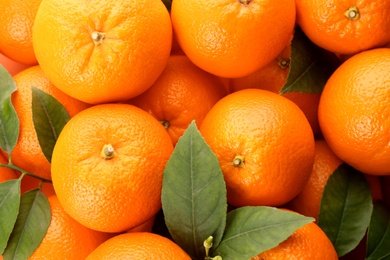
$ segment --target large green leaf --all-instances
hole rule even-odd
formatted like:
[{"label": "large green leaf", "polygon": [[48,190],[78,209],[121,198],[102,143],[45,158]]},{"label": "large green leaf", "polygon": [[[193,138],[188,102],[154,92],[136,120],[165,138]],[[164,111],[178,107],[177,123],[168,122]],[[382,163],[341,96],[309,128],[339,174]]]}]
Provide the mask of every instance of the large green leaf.
[{"label": "large green leaf", "polygon": [[367,260],[379,260],[390,259],[390,211],[380,202],[374,203],[374,208],[371,219],[367,237]]},{"label": "large green leaf", "polygon": [[335,55],[327,52],[311,42],[301,29],[297,26],[295,30],[291,46],[290,71],[286,82],[280,92],[282,94],[289,92],[314,93],[321,93],[328,79],[339,64],[339,62]]},{"label": "large green leaf", "polygon": [[321,201],[320,210],[318,221],[318,225],[322,228],[332,242],[339,256],[342,256],[349,252],[357,246],[364,236],[368,228],[373,208],[371,192],[369,185],[363,174],[350,166],[346,164],[341,164],[330,176],[325,187]]},{"label": "large green leaf", "polygon": [[43,153],[48,161],[51,162],[52,152],[59,135],[66,123],[69,121],[70,117],[67,111],[59,101],[54,98],[54,97],[35,87],[32,87],[32,110],[34,126],[36,131],[39,143],[41,147]]},{"label": "large green leaf", "polygon": [[9,181],[0,182],[0,254],[2,254],[7,245],[10,236],[17,218],[19,210],[20,198],[20,189],[21,179],[7,180]]},{"label": "large green leaf", "polygon": [[195,122],[192,122],[187,129],[176,145],[173,153],[165,168],[163,179],[162,198],[162,207],[167,227],[173,239],[187,252],[195,259],[203,259],[205,256],[203,241],[211,235],[214,239],[214,245],[218,245],[222,237],[226,221],[227,204],[226,197],[226,187],[218,160],[204,140],[197,128]]},{"label": "large green leaf", "polygon": [[15,259],[27,259],[35,250],[38,247],[46,233],[51,220],[51,216],[50,205],[46,197],[40,189],[34,189],[23,194],[21,197],[19,214],[13,231],[11,235],[6,249],[3,254],[4,260]]},{"label": "large green leaf", "polygon": [[6,69],[0,64],[0,127],[0,148],[9,154],[11,153],[15,146],[17,142],[19,134],[19,120],[11,101],[11,94],[17,90],[16,85],[12,77]]},{"label": "large green leaf", "polygon": [[246,260],[274,247],[289,237],[296,230],[305,225],[315,220],[293,212],[266,206],[249,206],[245,207],[241,207],[229,212],[227,216],[227,222],[225,232],[221,242],[212,254],[221,256],[223,260]]}]

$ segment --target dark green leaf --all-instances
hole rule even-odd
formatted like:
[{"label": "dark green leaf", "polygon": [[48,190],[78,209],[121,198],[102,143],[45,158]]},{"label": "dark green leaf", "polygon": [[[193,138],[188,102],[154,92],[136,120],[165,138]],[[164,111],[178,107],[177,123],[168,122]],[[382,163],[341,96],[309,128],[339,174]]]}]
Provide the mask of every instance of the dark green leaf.
[{"label": "dark green leaf", "polygon": [[220,255],[223,260],[231,260],[248,259],[257,255],[276,246],[280,243],[288,238],[293,232],[306,224],[315,220],[293,212],[270,207],[260,206],[248,206],[238,208],[228,213],[225,233],[220,244],[213,253],[214,256]]},{"label": "dark green leaf", "polygon": [[7,245],[10,236],[17,218],[19,210],[20,196],[20,188],[21,180],[19,179],[7,180],[9,181],[0,182],[0,254],[2,254]]},{"label": "dark green leaf", "polygon": [[163,179],[162,198],[162,207],[167,227],[174,240],[187,252],[195,259],[203,259],[205,255],[203,241],[210,236],[214,236],[214,244],[218,245],[222,237],[226,221],[227,204],[226,197],[226,187],[218,160],[204,140],[197,128],[195,122],[192,122],[187,129],[176,145],[173,153],[165,168]]},{"label": "dark green leaf", "polygon": [[12,233],[7,247],[3,254],[4,260],[13,259],[27,259],[35,250],[38,247],[46,233],[51,220],[51,216],[50,205],[47,198],[40,189],[35,189],[22,194],[21,199],[20,208],[15,227]]},{"label": "dark green leaf", "polygon": [[37,134],[38,140],[44,155],[49,162],[51,162],[52,152],[59,135],[63,128],[65,124],[69,121],[70,117],[67,111],[59,101],[58,101],[52,96],[35,87],[32,87],[32,109],[34,126]]},{"label": "dark green leaf", "polygon": [[374,204],[374,206],[367,237],[367,260],[375,260],[390,259],[390,211],[382,203],[378,202]]},{"label": "dark green leaf", "polygon": [[357,246],[364,236],[368,228],[373,207],[370,187],[363,174],[346,164],[342,164],[335,170],[329,178],[325,186],[321,202],[318,224],[324,231],[332,242],[339,256],[342,256],[349,252]]},{"label": "dark green leaf", "polygon": [[333,54],[325,51],[314,44],[308,39],[301,29],[297,26],[293,37],[290,62],[290,71],[286,82],[280,92],[282,94],[289,92],[316,93],[321,93],[328,79],[339,64],[339,62]]},{"label": "dark green leaf", "polygon": [[17,90],[16,85],[12,77],[4,67],[0,64],[0,121],[0,148],[9,154],[11,153],[15,146],[17,142],[19,134],[19,120],[11,101],[11,94]]}]

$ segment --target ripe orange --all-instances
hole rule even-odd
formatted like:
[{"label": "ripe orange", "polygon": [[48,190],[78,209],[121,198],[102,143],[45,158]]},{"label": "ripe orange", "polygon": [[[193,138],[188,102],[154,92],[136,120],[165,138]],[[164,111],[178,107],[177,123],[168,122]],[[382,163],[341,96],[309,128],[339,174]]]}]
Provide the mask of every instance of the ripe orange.
[{"label": "ripe orange", "polygon": [[157,234],[146,232],[137,232],[133,233],[127,233],[118,235],[104,242],[91,253],[85,260],[122,259],[130,259],[139,260],[143,259],[168,260],[174,259],[183,260],[189,260],[191,259],[187,253],[171,240],[167,238]]},{"label": "ripe orange", "polygon": [[33,49],[32,32],[33,24],[35,19],[36,13],[41,2],[41,0],[31,0],[27,1],[19,0],[2,0],[0,3],[1,16],[0,23],[0,50],[4,55],[13,60],[20,63],[32,65],[37,65],[37,60]]},{"label": "ripe orange", "polygon": [[87,228],[76,221],[67,214],[58,200],[57,196],[53,195],[48,197],[52,216],[50,224],[46,234],[38,247],[28,260],[41,259],[52,260],[65,259],[73,260],[80,259],[84,259],[98,246],[105,241],[113,236],[113,234],[100,232]]},{"label": "ripe orange", "polygon": [[297,22],[309,39],[319,46],[334,53],[343,54],[354,54],[366,50],[382,46],[390,41],[390,19],[388,13],[390,9],[390,1],[375,1],[365,0],[361,1],[337,0],[296,0]]},{"label": "ripe orange", "polygon": [[390,100],[390,49],[382,48],[362,52],[353,56],[340,65],[327,82],[323,90],[320,101],[318,115],[322,134],[333,152],[342,160],[363,173],[375,175],[390,175],[390,147],[388,131],[390,127],[390,108],[388,104]]},{"label": "ripe orange", "polygon": [[[17,172],[9,168],[4,167],[0,166],[0,182],[7,181],[5,180],[17,179],[18,177],[18,176]],[[8,164],[8,160],[0,153],[0,164]]]},{"label": "ripe orange", "polygon": [[314,161],[314,137],[309,123],[303,113],[296,104],[284,97],[269,91],[258,89],[246,89],[232,93],[218,101],[206,116],[200,128],[201,133],[210,147],[217,156],[227,185],[227,198],[229,203],[234,206],[259,205],[277,206],[286,203],[299,193],[310,176]]},{"label": "ripe orange", "polygon": [[29,67],[30,65],[23,64],[15,61],[7,57],[1,53],[0,54],[0,63],[11,75],[12,76],[25,69]]},{"label": "ripe orange", "polygon": [[179,44],[184,53],[199,67],[218,76],[231,78],[249,75],[269,63],[280,53],[290,40],[294,29],[296,12],[294,0],[240,0],[236,1],[222,0],[209,1],[189,0],[176,0],[172,2],[171,13],[172,25]]},{"label": "ripe orange", "polygon": [[21,182],[21,193],[24,193],[30,190],[38,188],[41,186],[41,189],[43,193],[47,196],[49,196],[55,194],[54,188],[51,182],[42,182],[38,179],[28,175],[24,175]]},{"label": "ripe orange", "polygon": [[34,49],[40,65],[51,81],[61,90],[71,96],[88,103],[95,104],[127,100],[143,92],[152,85],[164,69],[171,50],[172,34],[172,27],[169,14],[161,0],[114,0],[92,1],[88,0],[72,1],[43,0],[37,13],[34,24],[33,37]]},{"label": "ripe orange", "polygon": [[152,232],[153,227],[155,220],[155,216],[152,217],[139,225],[126,231],[127,232],[129,233],[134,232]]},{"label": "ripe orange", "polygon": [[[250,88],[258,88],[268,90],[279,94],[287,80],[290,69],[291,44],[289,43],[277,57],[266,66],[247,76],[243,77],[230,79],[229,89],[231,93],[240,90]],[[297,104],[304,113],[308,120],[312,128],[314,135],[318,135],[320,131],[318,120],[318,106],[321,94],[311,93],[289,92],[282,95]]]},{"label": "ripe orange", "polygon": [[66,124],[61,133],[54,148],[52,159],[52,179],[55,191],[61,203],[69,214],[82,224],[92,229],[108,232],[122,232],[139,225],[154,216],[161,208],[162,173],[173,150],[173,146],[170,138],[162,125],[150,114],[132,105],[115,103],[96,105],[81,112],[74,117]]},{"label": "ripe orange", "polygon": [[12,162],[17,166],[29,172],[47,179],[51,179],[50,164],[42,152],[34,126],[32,116],[32,86],[33,86],[55,97],[66,109],[71,117],[75,115],[75,114],[88,107],[89,105],[70,97],[62,92],[53,85],[42,71],[39,65],[35,65],[22,71],[13,77],[18,90],[13,93],[11,99],[18,116],[20,124],[20,130],[17,144],[12,152]]},{"label": "ripe orange", "polygon": [[227,92],[221,80],[217,77],[202,70],[196,66],[184,55],[172,55],[169,59],[166,67],[164,71],[151,88],[142,94],[129,101],[132,104],[148,112],[163,124],[171,138],[174,146],[193,119],[199,127],[207,113],[215,103],[227,94]]},{"label": "ripe orange", "polygon": [[336,251],[332,243],[327,236],[319,226],[313,222],[311,222],[298,229],[287,239],[274,248],[266,251],[251,259],[254,260],[291,260],[337,260],[339,259]]}]

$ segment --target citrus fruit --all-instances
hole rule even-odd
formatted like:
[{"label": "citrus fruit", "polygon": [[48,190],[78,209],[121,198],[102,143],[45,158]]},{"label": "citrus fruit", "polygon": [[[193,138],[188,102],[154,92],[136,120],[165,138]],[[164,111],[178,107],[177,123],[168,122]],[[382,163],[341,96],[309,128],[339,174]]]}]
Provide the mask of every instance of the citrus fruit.
[{"label": "citrus fruit", "polygon": [[53,151],[51,168],[52,172],[52,179],[55,191],[62,205],[69,214],[82,224],[92,229],[107,232],[120,232],[128,230],[141,224],[156,214],[161,208],[162,173],[173,150],[172,141],[163,126],[150,114],[132,105],[114,103],[112,104],[102,104],[93,106],[79,113],[68,121],[60,134]]},{"label": "citrus fruit", "polygon": [[297,23],[312,42],[321,47],[332,52],[340,54],[355,54],[365,50],[383,46],[390,41],[390,19],[388,13],[390,6],[390,1],[376,1],[364,0],[360,1],[336,0],[296,0]]},{"label": "citrus fruit", "polygon": [[321,131],[330,148],[340,159],[363,173],[375,175],[390,175],[390,145],[388,131],[390,127],[390,108],[387,104],[390,100],[390,53],[390,49],[381,48],[362,52],[353,56],[340,65],[327,82],[322,92],[318,110],[318,115]]},{"label": "citrus fruit", "polygon": [[227,188],[227,201],[234,206],[257,205],[275,206],[284,204],[299,193],[310,176],[314,161],[314,136],[306,117],[296,104],[284,97],[269,91],[258,89],[245,89],[230,94],[218,101],[207,114],[200,128],[201,133],[212,150],[218,158],[225,180]]},{"label": "citrus fruit", "polygon": [[159,0],[114,0],[92,1],[88,0],[72,1],[43,0],[38,10],[33,27],[33,42],[37,60],[48,77],[59,89],[71,96],[88,103],[95,104],[127,100],[143,92],[152,85],[164,69],[171,50],[172,30],[169,13],[163,3]]},{"label": "citrus fruit", "polygon": [[[229,88],[230,93],[240,90],[250,88],[258,88],[268,90],[279,94],[286,83],[290,70],[291,43],[289,43],[277,57],[264,67],[249,75],[243,77],[230,79]],[[289,92],[282,95],[297,104],[304,113],[308,120],[312,128],[314,136],[320,134],[320,129],[318,121],[318,106],[320,98],[320,94],[314,93]]]},{"label": "citrus fruit", "polygon": [[134,105],[148,112],[163,124],[171,138],[174,146],[193,119],[199,127],[202,122],[204,117],[211,108],[216,102],[227,94],[222,82],[219,78],[202,70],[196,66],[184,55],[172,55],[169,59],[166,67],[162,74],[152,86],[145,92],[129,101],[129,103]]},{"label": "citrus fruit", "polygon": [[33,25],[38,8],[42,0],[31,0],[27,1],[19,0],[2,0],[0,3],[1,16],[0,23],[0,52],[4,54],[7,57],[19,63],[34,65],[38,64],[34,51],[32,37],[32,31]]},{"label": "citrus fruit", "polygon": [[235,1],[223,0],[208,1],[190,0],[172,0],[171,13],[172,25],[179,44],[184,53],[200,68],[218,76],[231,78],[249,75],[269,63],[280,53],[290,40],[295,25],[296,11],[294,0],[239,0]]},{"label": "citrus fruit", "polygon": [[167,238],[157,234],[146,232],[137,232],[133,233],[127,233],[118,235],[104,242],[91,253],[85,260],[114,259],[131,259],[138,260],[145,259],[168,260],[172,259],[189,260],[191,259],[187,253],[171,240]]},{"label": "citrus fruit", "polygon": [[23,64],[15,61],[5,56],[1,53],[0,54],[0,63],[10,74],[12,76],[25,69],[29,67],[29,65]]},{"label": "citrus fruit", "polygon": [[[1,182],[12,179],[17,179],[18,177],[18,176],[17,172],[11,169],[6,167],[0,166],[0,182]],[[8,164],[8,162],[6,158],[0,153],[0,164]]]},{"label": "citrus fruit", "polygon": [[337,260],[339,259],[336,251],[332,243],[320,227],[316,223],[312,222],[298,229],[287,239],[274,248],[266,251],[251,259],[254,260],[316,260]]},{"label": "citrus fruit", "polygon": [[35,65],[20,72],[13,77],[16,85],[17,89],[11,96],[11,100],[20,122],[20,129],[17,143],[12,152],[12,162],[17,166],[31,173],[47,179],[51,179],[50,163],[44,155],[40,146],[33,121],[32,102],[32,88],[33,86],[56,98],[66,109],[70,116],[73,116],[80,111],[90,106],[65,94],[54,86],[41,69],[39,65]]},{"label": "citrus fruit", "polygon": [[47,259],[46,260],[52,259],[54,260],[61,259],[85,259],[95,248],[108,239],[113,236],[113,234],[105,233],[90,229],[80,224],[67,214],[58,200],[56,194],[48,197],[51,213],[51,221],[47,231],[42,241],[38,247],[30,257],[29,260]]},{"label": "citrus fruit", "polygon": [[40,180],[34,177],[29,175],[24,175],[21,181],[21,192],[22,194],[30,190],[40,188],[43,193],[47,196],[49,196],[55,194],[54,188],[51,182],[43,182]]}]

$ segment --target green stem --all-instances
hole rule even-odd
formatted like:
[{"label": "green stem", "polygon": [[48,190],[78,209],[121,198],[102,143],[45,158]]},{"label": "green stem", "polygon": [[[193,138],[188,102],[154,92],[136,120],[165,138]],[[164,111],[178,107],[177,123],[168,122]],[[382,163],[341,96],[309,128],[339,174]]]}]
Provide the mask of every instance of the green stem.
[{"label": "green stem", "polygon": [[18,171],[24,175],[29,175],[33,177],[42,181],[43,182],[47,182],[52,183],[52,181],[48,179],[41,177],[29,172],[22,169],[16,166],[11,163],[7,164],[1,164],[0,162],[0,167],[3,167],[12,169]]}]

